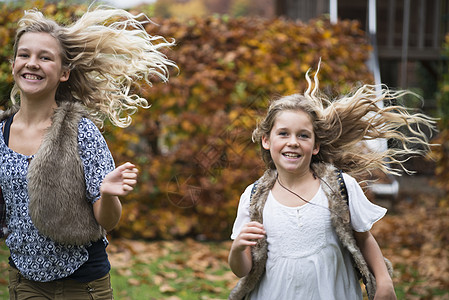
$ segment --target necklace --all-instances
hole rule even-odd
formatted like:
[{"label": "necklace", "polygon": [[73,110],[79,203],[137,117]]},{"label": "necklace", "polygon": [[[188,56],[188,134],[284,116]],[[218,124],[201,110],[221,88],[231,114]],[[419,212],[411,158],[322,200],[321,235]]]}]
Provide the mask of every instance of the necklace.
[{"label": "necklace", "polygon": [[[330,212],[332,214],[334,214],[344,219],[345,217],[343,216],[339,213],[335,212],[328,207],[323,206],[315,203],[313,203],[305,199],[298,194],[284,186],[280,181],[278,174],[276,178],[276,179],[280,186],[289,192],[293,194],[303,201],[311,205],[324,208]],[[320,177],[314,173],[313,174],[313,175],[315,179],[318,178],[321,182],[325,183],[330,190],[335,194],[336,193],[332,187],[325,181]]]},{"label": "necklace", "polygon": [[278,175],[276,179],[280,186],[289,192],[293,194],[303,201],[307,203],[311,204],[310,201],[309,201],[305,199],[301,196],[293,191],[284,186],[280,181],[280,180]]}]

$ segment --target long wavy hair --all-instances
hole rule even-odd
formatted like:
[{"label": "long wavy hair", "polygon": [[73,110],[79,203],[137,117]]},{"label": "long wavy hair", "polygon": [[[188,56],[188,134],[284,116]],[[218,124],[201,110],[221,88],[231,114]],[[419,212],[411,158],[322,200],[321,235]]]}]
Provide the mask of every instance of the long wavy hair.
[{"label": "long wavy hair", "polygon": [[[406,94],[414,94],[408,91],[392,91],[385,86],[363,85],[354,92],[332,101],[327,99],[319,90],[318,67],[313,84],[307,72],[306,77],[308,88],[304,94],[296,94],[285,96],[271,102],[265,117],[257,126],[253,133],[253,140],[261,145],[263,135],[269,137],[275,121],[281,111],[304,111],[309,115],[312,121],[316,142],[320,147],[319,153],[312,157],[311,168],[314,162],[325,162],[330,163],[352,175],[359,175],[371,170],[378,169],[388,174],[400,175],[403,171],[410,172],[404,165],[405,161],[412,156],[422,155],[429,151],[431,146],[428,137],[435,129],[435,120],[421,113],[413,113],[403,106],[391,104]],[[381,151],[374,151],[362,146],[364,141],[382,139],[397,141],[394,146]],[[276,169],[269,151],[261,147],[262,157],[268,168]],[[376,105],[381,102],[386,102],[386,106]]]},{"label": "long wavy hair", "polygon": [[[17,53],[18,42],[23,34],[29,32],[43,32],[49,34],[59,41],[62,51],[61,55],[63,68],[70,69],[70,76],[68,81],[60,83],[56,93],[56,101],[75,101],[80,102],[88,108],[93,119],[101,126],[107,116],[115,126],[126,127],[131,123],[131,115],[136,112],[138,107],[148,108],[149,104],[146,99],[131,93],[132,87],[135,82],[152,85],[151,79],[155,76],[166,82],[169,77],[169,67],[177,68],[175,63],[167,58],[160,50],[174,45],[174,41],[168,41],[163,37],[149,35],[144,28],[145,24],[151,22],[144,14],[134,15],[124,10],[101,6],[96,9],[87,12],[70,26],[61,26],[54,21],[44,17],[42,13],[36,10],[28,10],[19,21],[14,44],[14,60]],[[14,85],[10,97],[13,104],[20,100],[18,86]]]}]

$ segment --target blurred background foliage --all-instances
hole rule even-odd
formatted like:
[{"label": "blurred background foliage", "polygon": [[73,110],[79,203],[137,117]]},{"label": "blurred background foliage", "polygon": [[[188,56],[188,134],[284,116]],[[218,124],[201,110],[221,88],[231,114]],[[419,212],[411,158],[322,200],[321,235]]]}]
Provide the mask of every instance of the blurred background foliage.
[{"label": "blurred background foliage", "polygon": [[278,19],[268,20],[257,18],[197,17],[182,21],[175,19],[154,19],[160,26],[147,26],[148,32],[174,38],[178,44],[166,54],[180,66],[179,74],[174,73],[168,84],[155,83],[153,87],[141,86],[139,92],[152,103],[151,109],[137,113],[134,118],[132,127],[126,130],[109,128],[111,135],[108,140],[116,159],[120,161],[131,159],[140,165],[141,179],[138,191],[125,200],[123,218],[116,233],[127,236],[156,237],[169,238],[190,235],[200,235],[208,239],[220,239],[229,237],[240,195],[246,186],[258,178],[264,170],[257,146],[251,142],[251,133],[257,122],[257,118],[267,106],[269,99],[286,94],[303,91],[305,86],[304,74],[310,67],[316,68],[319,58],[322,58],[321,84],[331,94],[352,90],[359,80],[370,81],[371,77],[364,63],[369,53],[369,47],[356,23],[342,22],[334,27],[325,19],[316,20],[307,25]]},{"label": "blurred background foliage", "polygon": [[[264,169],[257,146],[251,140],[252,130],[271,99],[284,95],[304,91],[306,87],[305,74],[310,67],[314,71],[321,57],[320,86],[329,97],[351,91],[362,83],[372,83],[372,77],[365,64],[371,49],[357,22],[343,20],[334,26],[325,17],[305,23],[290,21],[279,18],[265,18],[248,15],[253,1],[234,1],[230,15],[209,14],[209,8],[201,1],[190,1],[190,6],[172,5],[165,1],[133,8],[131,12],[145,12],[156,24],[146,24],[148,33],[175,39],[177,45],[165,53],[178,64],[180,70],[172,69],[170,81],[166,84],[155,79],[152,88],[135,82],[134,91],[145,97],[152,105],[150,109],[137,112],[130,127],[123,130],[106,124],[103,131],[117,164],[127,161],[135,162],[140,170],[140,179],[135,192],[122,199],[123,207],[122,219],[112,235],[128,238],[167,239],[191,236],[203,239],[229,239],[240,196],[244,189],[261,175]],[[71,1],[54,3],[39,0],[17,5],[0,5],[0,98],[7,101],[12,84],[10,64],[16,22],[23,14],[23,10],[35,7],[61,23],[70,23],[88,9],[88,5]],[[448,77],[442,85],[442,100],[449,98]]]},{"label": "blurred background foliage", "polygon": [[449,208],[449,67],[448,69],[449,61],[449,33],[445,36],[445,41],[442,48],[442,55],[445,59],[445,63],[441,67],[440,73],[441,73],[437,96],[438,106],[438,114],[440,118],[439,123],[440,133],[434,142],[439,145],[434,148],[432,155],[437,162],[435,171],[438,185],[444,192],[445,196],[440,202],[439,204]]}]

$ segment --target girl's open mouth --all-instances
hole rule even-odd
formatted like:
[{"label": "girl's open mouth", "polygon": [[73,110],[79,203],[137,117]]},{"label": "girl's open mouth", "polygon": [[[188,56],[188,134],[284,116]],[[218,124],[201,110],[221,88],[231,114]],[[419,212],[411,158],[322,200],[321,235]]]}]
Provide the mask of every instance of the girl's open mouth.
[{"label": "girl's open mouth", "polygon": [[33,74],[24,74],[22,77],[29,80],[41,80],[43,77]]},{"label": "girl's open mouth", "polygon": [[284,157],[291,158],[298,158],[302,155],[300,155],[296,153],[284,153],[282,154]]}]

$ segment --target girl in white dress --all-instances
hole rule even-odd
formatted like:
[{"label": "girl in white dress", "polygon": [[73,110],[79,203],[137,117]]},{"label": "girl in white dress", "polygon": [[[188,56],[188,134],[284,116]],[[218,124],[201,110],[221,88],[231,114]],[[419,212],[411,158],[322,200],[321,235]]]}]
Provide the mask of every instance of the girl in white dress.
[{"label": "girl in white dress", "polygon": [[[429,146],[426,134],[410,129],[410,124],[423,125],[433,129],[433,120],[421,114],[410,114],[402,107],[392,106],[379,108],[375,102],[398,98],[407,92],[392,92],[384,87],[379,95],[375,86],[364,85],[352,95],[330,102],[318,96],[318,80],[315,74],[315,88],[306,74],[309,87],[304,95],[297,94],[284,97],[271,103],[265,118],[253,132],[253,139],[261,144],[263,158],[268,168],[256,187],[248,186],[241,197],[232,235],[233,242],[229,256],[229,263],[233,272],[242,279],[230,295],[229,299],[337,299],[362,299],[359,277],[353,262],[370,274],[372,290],[369,299],[396,299],[393,283],[379,246],[370,231],[372,225],[385,215],[385,209],[370,202],[353,176],[375,168],[380,169],[387,173],[398,174],[400,170],[390,168],[386,160],[402,165],[395,157],[401,154],[422,154]],[[376,138],[394,138],[402,143],[401,148],[390,149],[380,153],[361,148],[360,142]],[[342,195],[331,181],[335,173],[319,170],[331,170],[342,169],[349,201],[344,203],[342,211],[332,204],[335,194]],[[411,140],[424,146],[422,150],[410,149],[407,145]],[[407,126],[414,137],[407,136],[397,129],[401,126]],[[349,235],[342,234],[343,223],[347,223]],[[344,208],[348,209],[346,222],[343,215]]]}]

